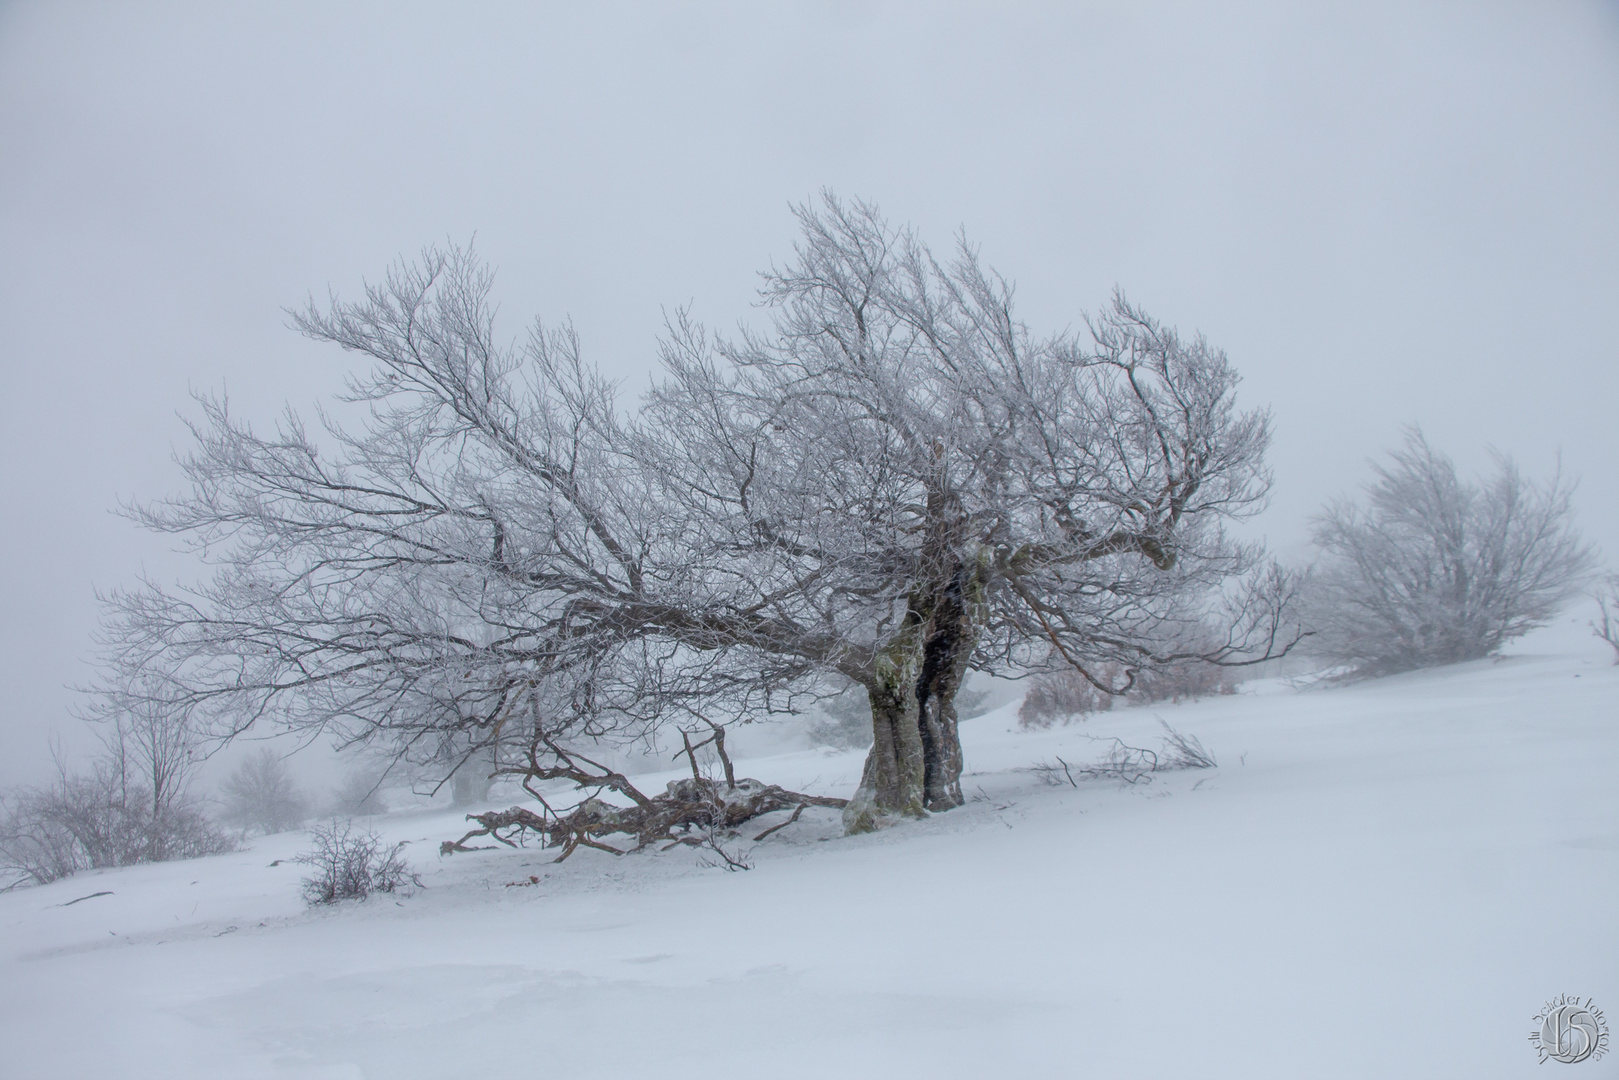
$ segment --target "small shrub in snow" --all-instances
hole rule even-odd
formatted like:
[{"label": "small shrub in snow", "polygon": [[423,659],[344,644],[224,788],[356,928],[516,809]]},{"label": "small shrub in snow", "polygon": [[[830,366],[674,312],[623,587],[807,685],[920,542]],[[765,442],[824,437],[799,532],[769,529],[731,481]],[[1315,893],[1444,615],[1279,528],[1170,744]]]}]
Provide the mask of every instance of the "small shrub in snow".
[{"label": "small shrub in snow", "polygon": [[710,827],[704,831],[702,845],[715,853],[719,859],[703,859],[700,864],[709,868],[717,868],[732,872],[752,870],[753,864],[746,859],[747,852],[729,852],[723,845],[724,838],[720,830]]},{"label": "small shrub in snow", "polygon": [[1033,677],[1024,699],[1018,710],[1019,725],[1025,729],[1050,727],[1056,722],[1112,709],[1113,696],[1100,690],[1076,672],[1058,671]]},{"label": "small shrub in snow", "polygon": [[[1129,691],[1122,695],[1112,695],[1098,688],[1074,670],[1063,669],[1034,677],[1019,711],[1019,723],[1024,729],[1049,727],[1055,723],[1111,709],[1117,696],[1129,704],[1188,700],[1210,695],[1235,693],[1238,678],[1231,669],[1199,661],[1186,661],[1139,671]],[[1123,685],[1127,678],[1123,665],[1103,663],[1093,671],[1099,681],[1115,687]]]},{"label": "small shrub in snow", "polygon": [[0,795],[0,872],[5,878],[0,891],[27,883],[46,884],[72,874],[88,865],[84,853],[75,836],[55,814],[47,812],[40,790],[23,790]]},{"label": "small shrub in snow", "polygon": [[1166,732],[1159,760],[1159,770],[1174,769],[1196,769],[1216,767],[1216,761],[1196,736],[1186,735],[1174,729],[1160,718],[1160,723]]},{"label": "small shrub in snow", "polygon": [[420,877],[411,872],[401,853],[404,842],[386,848],[375,831],[356,828],[352,821],[334,820],[313,830],[314,848],[294,860],[312,866],[315,872],[302,881],[304,895],[309,904],[329,904],[348,899],[365,899],[374,892],[393,893],[409,885],[420,887]]}]

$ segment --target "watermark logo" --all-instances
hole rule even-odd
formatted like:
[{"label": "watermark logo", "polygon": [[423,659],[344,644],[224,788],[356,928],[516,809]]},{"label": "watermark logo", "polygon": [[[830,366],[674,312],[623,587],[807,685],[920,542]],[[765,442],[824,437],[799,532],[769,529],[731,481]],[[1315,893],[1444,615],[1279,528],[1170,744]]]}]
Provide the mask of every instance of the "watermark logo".
[{"label": "watermark logo", "polygon": [[1566,994],[1550,1001],[1533,1019],[1534,1027],[1528,1038],[1538,1051],[1540,1064],[1552,1059],[1567,1064],[1598,1059],[1609,1049],[1609,1033],[1603,1013],[1588,998],[1583,1001]]}]

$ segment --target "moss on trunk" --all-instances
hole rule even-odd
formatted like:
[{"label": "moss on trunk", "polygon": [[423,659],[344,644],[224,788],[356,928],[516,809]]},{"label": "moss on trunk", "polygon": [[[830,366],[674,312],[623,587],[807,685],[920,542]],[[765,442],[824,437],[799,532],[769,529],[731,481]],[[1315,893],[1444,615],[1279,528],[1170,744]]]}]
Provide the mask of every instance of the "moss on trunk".
[{"label": "moss on trunk", "polygon": [[872,711],[874,739],[859,788],[843,814],[849,833],[869,831],[880,826],[884,818],[899,816],[917,817],[963,805],[961,782],[963,759],[954,700],[964,680],[985,614],[984,574],[981,567],[959,565],[942,587],[913,599],[905,629],[880,653],[874,677],[865,684]]},{"label": "moss on trunk", "polygon": [[919,621],[908,619],[905,628],[880,652],[866,688],[872,711],[874,742],[868,754],[859,787],[844,811],[844,826],[850,834],[875,830],[889,817],[925,817],[924,776],[924,754],[918,721],[917,684],[922,658],[923,627]]}]

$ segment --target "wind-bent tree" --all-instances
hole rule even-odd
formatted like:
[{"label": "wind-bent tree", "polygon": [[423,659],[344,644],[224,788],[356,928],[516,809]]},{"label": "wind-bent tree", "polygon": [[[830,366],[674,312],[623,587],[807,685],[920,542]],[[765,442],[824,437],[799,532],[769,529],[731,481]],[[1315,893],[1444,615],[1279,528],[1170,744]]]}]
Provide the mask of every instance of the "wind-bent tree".
[{"label": "wind-bent tree", "polygon": [[1228,541],[1218,525],[1258,510],[1270,481],[1261,461],[1269,435],[1264,414],[1235,409],[1236,374],[1224,356],[1200,339],[1185,341],[1119,297],[1085,335],[1034,336],[1014,315],[1011,291],[964,242],[944,265],[908,231],[891,228],[872,207],[827,198],[820,209],[799,209],[804,236],[791,263],[764,276],[771,327],[725,340],[680,317],[663,352],[669,378],[650,401],[647,423],[667,501],[702,530],[692,544],[729,565],[784,631],[768,647],[797,653],[866,687],[876,738],[845,822],[859,831],[892,814],[913,815],[960,805],[962,760],[953,700],[967,670],[1024,666],[1051,653],[1089,678],[1102,661],[1120,664],[1126,678],[1106,692],[1123,692],[1141,667],[1196,656],[1215,662],[1251,661],[1285,649],[1279,618],[1292,584],[1277,572],[1262,577],[1226,621],[1227,638],[1189,653],[1175,647],[1207,614],[1199,605],[1221,581],[1253,569],[1259,552]]},{"label": "wind-bent tree", "polygon": [[1592,552],[1573,528],[1572,488],[1558,476],[1543,484],[1524,479],[1510,459],[1498,456],[1495,474],[1482,484],[1460,479],[1450,458],[1431,447],[1417,428],[1410,428],[1400,449],[1389,452],[1389,463],[1373,465],[1375,480],[1366,486],[1364,507],[1343,499],[1329,505],[1316,520],[1315,541],[1324,554],[1309,591],[1308,618],[1317,631],[1314,649],[1365,674],[1382,674],[1487,657],[1507,642],[1550,620],[1578,592],[1596,564]]},{"label": "wind-bent tree", "polygon": [[[493,747],[506,773],[615,791],[635,804],[483,823],[540,829],[568,850],[613,831],[666,840],[679,828],[821,801],[735,781],[691,789],[661,804],[588,756],[593,741],[641,737],[672,721],[722,743],[725,722],[791,707],[836,671],[866,688],[876,735],[860,788],[845,812],[851,830],[959,804],[962,761],[953,702],[966,671],[1059,661],[1094,679],[1099,662],[1124,672],[1120,692],[1142,667],[1188,658],[1241,663],[1278,652],[1289,580],[1254,571],[1259,552],[1227,540],[1219,523],[1258,510],[1267,488],[1265,415],[1235,409],[1236,375],[1221,352],[1163,327],[1120,298],[1085,333],[1035,337],[1013,314],[1011,290],[963,244],[948,266],[869,207],[826,200],[798,211],[805,235],[789,265],[764,275],[770,327],[726,340],[679,316],[662,351],[666,375],[634,419],[621,419],[613,391],[580,360],[572,331],[537,328],[521,348],[497,344],[486,272],[467,251],[431,252],[355,302],[302,312],[299,328],[370,359],[349,395],[371,407],[361,431],[328,424],[325,456],[294,416],[267,438],[233,421],[222,402],[205,400],[189,496],[135,511],[147,525],[183,535],[223,563],[213,582],[191,593],[147,587],[113,596],[108,642],[121,673],[223,736],[263,719],[385,745],[416,761],[455,763]],[[1184,628],[1202,625],[1217,587],[1244,574],[1220,643],[1183,650]]]}]

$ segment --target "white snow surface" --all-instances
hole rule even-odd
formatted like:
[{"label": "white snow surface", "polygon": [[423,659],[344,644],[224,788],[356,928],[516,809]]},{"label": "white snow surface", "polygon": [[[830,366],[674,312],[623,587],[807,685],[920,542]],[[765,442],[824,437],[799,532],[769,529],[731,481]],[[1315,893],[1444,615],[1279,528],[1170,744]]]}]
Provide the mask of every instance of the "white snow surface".
[{"label": "white snow surface", "polygon": [[[1016,730],[1016,703],[964,724],[967,807],[858,838],[841,837],[836,813],[817,809],[760,843],[739,841],[754,869],[727,874],[688,849],[621,856],[582,850],[560,866],[539,847],[437,856],[437,843],[465,831],[459,813],[411,811],[374,819],[379,831],[405,848],[426,887],[414,894],[310,910],[300,899],[302,833],[268,837],[233,855],[102,872],[0,895],[0,1072],[5,1077],[221,1078],[790,1077],[1509,1077],[1545,1075],[1527,1038],[1535,1012],[1560,993],[1589,998],[1619,1021],[1619,668],[1577,621],[1533,634],[1504,658],[1332,688],[1259,681],[1233,697],[1124,709],[1039,733]],[[1043,784],[1030,765],[1100,760],[1111,736],[1155,747],[1158,716],[1205,742],[1219,767],[1157,775],[1150,783]],[[849,794],[862,754],[803,751],[738,761],[738,774],[809,791]],[[1579,1077],[1619,1076],[1619,1051],[1574,1067]]]}]

